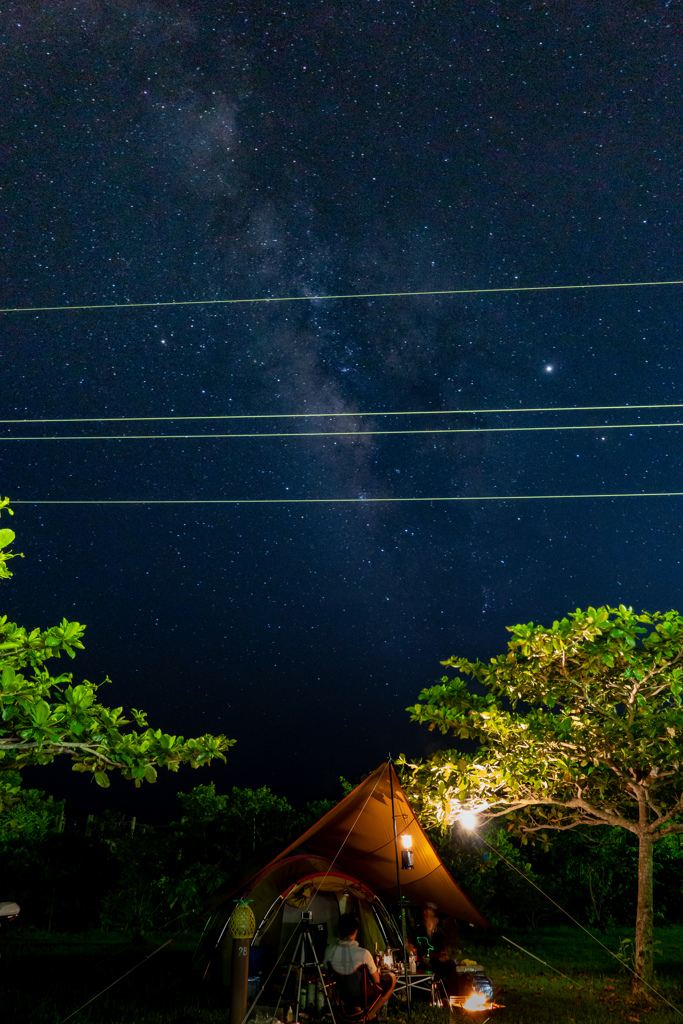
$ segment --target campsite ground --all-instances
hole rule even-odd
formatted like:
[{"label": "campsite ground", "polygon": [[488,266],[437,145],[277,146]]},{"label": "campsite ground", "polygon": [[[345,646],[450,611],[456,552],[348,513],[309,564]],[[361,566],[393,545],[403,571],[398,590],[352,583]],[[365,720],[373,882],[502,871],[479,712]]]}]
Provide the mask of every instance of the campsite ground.
[{"label": "campsite ground", "polygon": [[[130,975],[70,1020],[75,1024],[227,1024],[227,999],[225,991],[199,987],[189,968],[193,944],[186,936],[145,961],[166,935],[132,947],[117,935],[59,936],[7,929],[2,936],[0,967],[1,1016],[4,1023],[60,1024],[81,1005],[125,972],[140,964]],[[529,931],[506,931],[507,936],[567,975],[566,980],[501,940],[484,947],[469,943],[464,955],[482,962],[496,985],[496,999],[506,1007],[490,1014],[491,1024],[614,1024],[614,1020],[647,1024],[673,1024],[679,1014],[661,1002],[644,1008],[631,1003],[625,976],[618,963],[582,933],[574,929],[548,928]],[[658,929],[657,979],[663,995],[680,1007],[683,1003],[683,926]],[[447,1013],[418,1004],[413,1007],[412,1024],[447,1024]],[[623,929],[599,938],[615,952],[627,933]],[[390,1024],[408,1024],[405,1011],[395,1006],[390,1013]],[[465,1015],[462,1010],[452,1024],[467,1020],[482,1024],[489,1014]]]}]

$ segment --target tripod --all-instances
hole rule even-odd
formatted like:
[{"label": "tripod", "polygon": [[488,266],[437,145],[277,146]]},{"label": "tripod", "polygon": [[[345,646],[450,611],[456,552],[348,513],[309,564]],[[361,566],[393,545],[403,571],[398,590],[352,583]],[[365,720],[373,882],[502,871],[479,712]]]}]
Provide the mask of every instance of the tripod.
[{"label": "tripod", "polygon": [[288,964],[288,968],[279,998],[273,1015],[276,1019],[292,970],[298,968],[298,979],[294,1021],[298,1024],[300,1007],[301,992],[305,967],[315,966],[333,1024],[336,1024],[334,1013],[330,1001],[320,963],[318,959],[310,929],[310,921],[303,916],[307,912],[302,912],[302,919],[299,928],[299,933],[292,957]]}]

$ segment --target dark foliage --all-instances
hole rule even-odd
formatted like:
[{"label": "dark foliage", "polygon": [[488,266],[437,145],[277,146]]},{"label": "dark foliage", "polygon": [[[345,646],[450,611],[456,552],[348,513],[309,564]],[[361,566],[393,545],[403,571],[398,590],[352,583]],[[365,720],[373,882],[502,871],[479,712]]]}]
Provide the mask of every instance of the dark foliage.
[{"label": "dark foliage", "polygon": [[[66,816],[64,804],[36,790],[25,791],[16,807],[0,816],[0,872],[4,881],[3,898],[16,899],[23,908],[17,926],[64,932],[103,928],[132,936],[190,920],[215,890],[238,884],[328,810],[333,802],[317,801],[300,811],[265,787],[256,790],[235,788],[221,796],[211,782],[179,795],[180,817],[166,826],[150,826],[109,810],[76,823]],[[628,925],[633,919],[636,894],[637,844],[624,830],[606,828],[556,834],[547,850],[539,844],[521,845],[501,827],[487,832],[487,842],[583,924],[600,928]],[[432,831],[429,836],[461,887],[494,924],[522,926],[567,923],[561,912],[477,838],[456,828],[449,836]],[[683,850],[677,835],[661,840],[655,853],[655,901],[658,924],[677,923],[683,918]]]},{"label": "dark foliage", "polygon": [[0,871],[4,887],[3,897],[17,900],[23,909],[17,925],[66,932],[100,928],[134,935],[161,928],[201,911],[207,897],[229,882],[237,884],[332,806],[321,800],[299,811],[265,787],[257,790],[233,788],[229,794],[218,795],[212,782],[179,795],[182,816],[167,826],[150,826],[111,811],[74,823],[65,816],[64,805],[36,790],[26,791],[11,812],[0,815]]},{"label": "dark foliage", "polygon": [[[638,845],[633,836],[617,828],[579,830],[556,834],[547,849],[540,844],[521,845],[509,836],[503,826],[486,833],[487,842],[583,925],[605,930],[614,926],[630,926],[635,913]],[[568,923],[566,916],[474,835],[455,828],[450,836],[431,831],[430,838],[460,885],[493,924],[523,927]],[[683,917],[683,888],[680,881],[683,870],[683,847],[678,836],[670,836],[660,841],[655,850],[655,900],[657,925],[678,924]]]}]

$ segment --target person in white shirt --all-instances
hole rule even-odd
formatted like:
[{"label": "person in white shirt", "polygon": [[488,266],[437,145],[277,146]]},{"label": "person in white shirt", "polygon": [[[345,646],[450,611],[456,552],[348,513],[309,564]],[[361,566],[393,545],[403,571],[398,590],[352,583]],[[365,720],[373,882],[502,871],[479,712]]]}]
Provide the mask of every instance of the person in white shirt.
[{"label": "person in white shirt", "polygon": [[357,939],[360,923],[355,914],[347,913],[340,916],[338,926],[340,938],[338,943],[327,948],[323,962],[325,966],[329,964],[338,974],[350,975],[361,965],[366,965],[371,978],[381,991],[382,996],[374,1005],[369,1019],[375,1016],[377,1012],[390,998],[396,984],[396,975],[391,972],[379,972],[369,951],[359,945]]}]

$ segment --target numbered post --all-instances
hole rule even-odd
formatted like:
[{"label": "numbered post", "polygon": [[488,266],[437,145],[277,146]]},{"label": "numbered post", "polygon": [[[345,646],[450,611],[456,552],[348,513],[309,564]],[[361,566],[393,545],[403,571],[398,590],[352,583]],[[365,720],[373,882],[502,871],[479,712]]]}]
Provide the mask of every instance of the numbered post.
[{"label": "numbered post", "polygon": [[249,953],[251,940],[255,932],[255,921],[253,913],[246,902],[240,901],[231,914],[228,929],[233,938],[230,1024],[241,1024],[246,1015],[249,967]]}]

